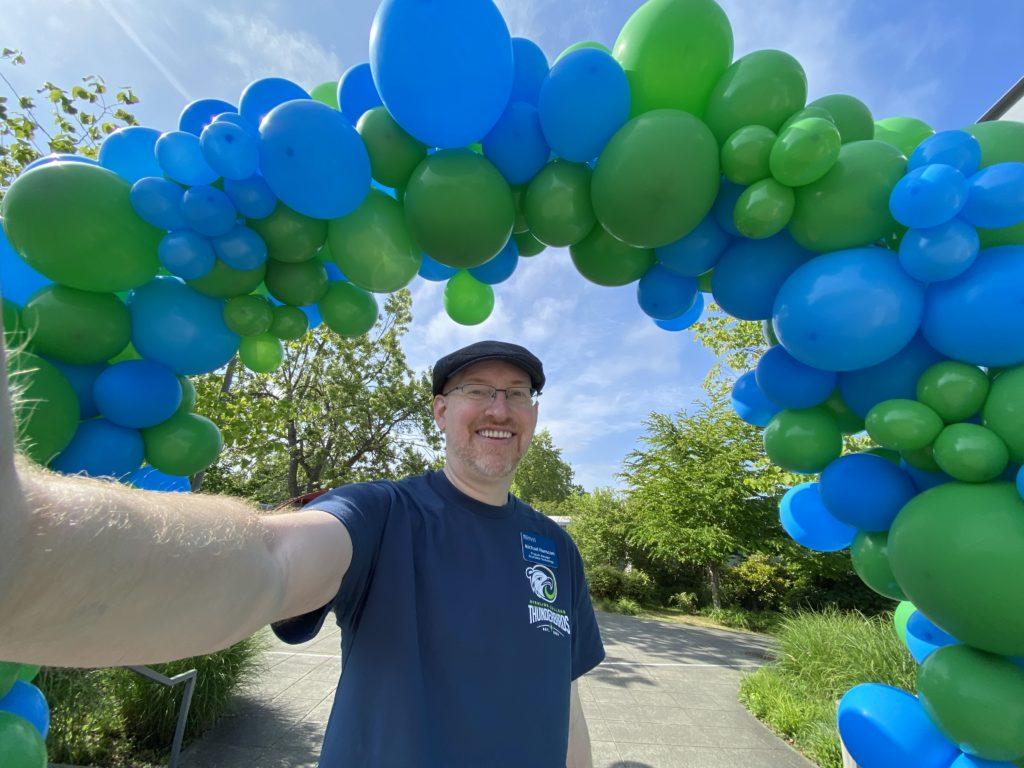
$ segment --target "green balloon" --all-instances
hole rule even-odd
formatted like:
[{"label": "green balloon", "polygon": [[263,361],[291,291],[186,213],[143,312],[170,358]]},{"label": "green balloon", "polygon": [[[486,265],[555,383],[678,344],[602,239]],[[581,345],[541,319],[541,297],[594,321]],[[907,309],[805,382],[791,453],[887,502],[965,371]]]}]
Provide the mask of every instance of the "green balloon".
[{"label": "green balloon", "polygon": [[982,153],[981,167],[987,167],[995,164],[1007,162],[1024,162],[1024,122],[1000,120],[973,124],[963,129],[975,137],[981,145]]},{"label": "green balloon", "polygon": [[35,727],[28,720],[6,711],[0,711],[0,764],[6,768],[45,768],[48,764],[45,742]]},{"label": "green balloon", "polygon": [[701,274],[697,278],[699,290],[704,293],[712,294],[712,285],[713,269]]},{"label": "green balloon", "polygon": [[84,365],[104,362],[117,354],[129,343],[131,336],[131,319],[126,305],[112,293],[96,293],[54,284],[45,287],[36,293],[26,305],[22,313],[23,324],[31,333],[33,349],[39,353],[71,364]]},{"label": "green balloon", "polygon": [[908,600],[901,600],[892,615],[892,622],[893,626],[896,630],[896,635],[902,643],[906,644],[907,640],[907,623],[916,610],[913,603]]},{"label": "green balloon", "polygon": [[713,89],[704,116],[705,121],[719,143],[724,143],[728,137],[741,127],[757,124],[777,132],[788,117],[805,106],[807,94],[807,80],[803,69],[797,60],[785,52],[770,49],[752,52],[738,59],[726,70]]},{"label": "green balloon", "polygon": [[346,216],[329,221],[328,238],[331,252],[345,276],[354,284],[370,292],[389,293],[407,286],[417,274],[422,258],[420,250],[409,232],[402,205],[388,195],[376,189],[371,189],[361,206]]},{"label": "green balloon", "polygon": [[781,184],[773,178],[766,178],[753,184],[742,192],[734,208],[734,222],[737,229],[743,236],[753,239],[763,239],[776,234],[786,227],[793,213],[795,197],[792,189]]},{"label": "green balloon", "polygon": [[955,479],[965,482],[981,483],[996,479],[1005,469],[1010,459],[1006,445],[995,432],[981,425],[965,423],[947,425],[935,440],[933,447],[933,455],[936,462],[942,470]]},{"label": "green balloon", "polygon": [[467,271],[461,270],[449,279],[444,290],[444,304],[446,312],[452,320],[463,325],[476,325],[483,322],[490,316],[494,306],[494,294],[492,286],[477,280]]},{"label": "green balloon", "polygon": [[229,298],[249,294],[256,290],[264,280],[267,270],[267,264],[262,264],[258,267],[251,270],[240,270],[230,267],[218,258],[211,272],[198,279],[186,281],[188,285],[198,292],[214,298]]},{"label": "green balloon", "polygon": [[177,413],[169,419],[156,426],[142,430],[145,447],[145,456],[148,463],[158,470],[174,476],[191,476],[211,466],[217,459],[223,445],[223,439],[219,429],[210,419],[193,413]]},{"label": "green balloon", "polygon": [[11,389],[17,393],[13,406],[14,422],[17,426],[17,443],[29,458],[44,466],[70,443],[78,426],[79,416],[79,399],[67,378],[52,364],[30,352],[10,350],[8,356],[8,379]]},{"label": "green balloon", "polygon": [[366,333],[372,328],[378,317],[378,308],[376,300],[372,294],[348,282],[335,282],[330,284],[328,290],[318,304],[318,308],[327,326],[340,335],[346,337],[355,338]]},{"label": "green balloon", "polygon": [[871,533],[860,532],[856,535],[851,547],[851,558],[854,569],[863,582],[875,592],[887,598],[900,601],[905,600],[905,596],[896,581],[889,564],[887,543],[888,531]]},{"label": "green balloon", "polygon": [[274,336],[283,340],[293,340],[298,339],[305,335],[308,330],[309,322],[307,315],[298,307],[287,305],[273,307],[273,316],[269,331]]},{"label": "green balloon", "polygon": [[941,467],[935,462],[933,447],[931,444],[919,449],[910,451],[901,451],[900,454],[904,461],[911,466],[926,472],[942,472]]},{"label": "green balloon", "polygon": [[749,125],[740,128],[730,135],[722,145],[721,154],[721,166],[723,175],[734,183],[747,186],[770,176],[769,157],[777,136],[775,132],[761,125]]},{"label": "green balloon", "polygon": [[544,167],[531,181],[526,191],[523,208],[528,228],[538,240],[548,245],[561,247],[574,245],[582,240],[594,226],[596,219],[591,201],[591,172],[587,166],[556,160]]},{"label": "green balloon", "polygon": [[834,94],[822,97],[812,102],[809,106],[822,108],[830,113],[839,132],[843,144],[857,141],[870,140],[874,138],[874,123],[872,114],[866,105],[855,97],[843,94]]},{"label": "green balloon", "polygon": [[510,237],[515,217],[515,208],[512,193],[502,175],[486,158],[466,150],[441,150],[425,159],[414,171],[405,193],[405,214],[412,236],[422,250],[441,263],[451,267],[469,268],[481,265],[499,253]]},{"label": "green balloon", "polygon": [[817,252],[826,252],[871,244],[877,242],[897,229],[898,225],[889,210],[889,197],[894,186],[905,174],[906,160],[897,148],[883,142],[871,140],[844,144],[834,165],[821,179],[796,189],[796,205],[789,229],[795,240],[804,247]]},{"label": "green balloon", "polygon": [[21,347],[28,342],[28,335],[21,316],[21,310],[13,301],[4,300],[0,296],[0,311],[2,311],[3,341],[4,345],[9,348]]},{"label": "green balloon", "polygon": [[916,451],[932,443],[943,429],[943,421],[931,408],[915,400],[899,399],[891,399],[879,403],[870,410],[865,420],[867,430],[872,439],[881,446],[900,451]]},{"label": "green balloon", "polygon": [[834,417],[824,409],[813,408],[796,410],[790,409],[781,411],[774,416],[764,430],[763,436],[766,453],[775,464],[789,471],[801,474],[820,473],[829,463],[840,456],[843,446],[842,435]]},{"label": "green balloon", "polygon": [[607,46],[595,41],[582,41],[573,44],[564,49],[556,58],[554,63],[556,63],[567,55],[577,50],[586,49],[593,49],[600,50],[611,55],[612,51]]},{"label": "green balloon", "polygon": [[1017,245],[1024,244],[1024,221],[1022,223],[1003,228],[993,229],[978,229],[980,248],[984,249],[1004,245]]},{"label": "green balloon", "polygon": [[770,346],[775,346],[780,343],[770,319],[766,319],[761,322],[762,336],[767,344]]},{"label": "green balloon", "polygon": [[273,308],[267,300],[259,296],[253,295],[246,295],[233,298],[226,302],[223,312],[225,322],[230,330],[242,336],[254,336],[266,333],[270,327],[273,320]]},{"label": "green balloon", "polygon": [[901,454],[897,451],[891,449],[874,446],[863,452],[869,454],[878,456],[885,459],[891,463],[898,466],[900,464]]},{"label": "green balloon", "polygon": [[327,105],[334,109],[339,109],[339,104],[337,96],[337,81],[326,81],[315,86],[310,92],[310,96],[315,100]]},{"label": "green balloon", "polygon": [[916,389],[918,400],[931,408],[947,423],[952,423],[966,420],[980,411],[985,402],[989,389],[989,380],[985,373],[977,367],[954,361],[943,361],[932,366],[923,373],[918,381]]},{"label": "green balloon", "polygon": [[[821,406],[833,415],[842,433],[847,435],[856,434],[865,429],[865,421],[845,403],[837,388]],[[765,321],[770,328],[771,322]]]},{"label": "green balloon", "polygon": [[135,348],[133,344],[129,343],[115,356],[109,359],[108,363],[112,365],[119,362],[142,359],[142,357]]},{"label": "green balloon", "polygon": [[526,221],[526,217],[523,208],[524,200],[527,188],[527,185],[516,185],[511,187],[515,209],[515,217],[513,227],[513,235],[529,232],[529,226]]},{"label": "green balloon", "polygon": [[281,262],[269,258],[266,264],[265,284],[271,295],[283,303],[295,306],[305,306],[319,302],[328,289],[328,277],[323,264],[319,259],[311,258],[304,262],[293,263]]},{"label": "green balloon", "polygon": [[427,147],[403,130],[389,113],[385,107],[379,106],[365,112],[357,123],[357,129],[366,146],[370,160],[372,177],[384,186],[392,188],[403,187],[407,185],[414,170],[427,155]]},{"label": "green balloon", "polygon": [[545,250],[546,245],[538,239],[529,231],[514,234],[513,237],[516,243],[520,257],[530,257],[535,256]]},{"label": "green balloon", "polygon": [[909,117],[889,117],[875,122],[873,138],[887,143],[899,149],[905,156],[909,157],[919,144],[927,138],[934,134],[934,130],[926,123],[918,119]]},{"label": "green balloon", "polygon": [[679,109],[699,117],[703,114],[714,86],[729,65],[733,52],[733,36],[728,16],[713,0],[648,0],[633,13],[622,28],[615,43],[613,53],[627,75],[631,93],[631,116],[661,109]]},{"label": "green balloon", "polygon": [[239,358],[243,365],[250,370],[257,373],[268,374],[278,369],[283,362],[284,350],[280,339],[268,333],[244,337],[241,341],[239,349]]},{"label": "green balloon", "polygon": [[21,667],[21,663],[13,662],[0,661],[0,700],[8,693],[19,678]]},{"label": "green balloon", "polygon": [[1003,371],[992,381],[989,394],[982,411],[983,424],[997,434],[1008,447],[1010,459],[1015,463],[1024,463],[1024,365]]},{"label": "green balloon", "polygon": [[659,247],[676,241],[694,229],[711,209],[718,192],[720,180],[718,145],[705,124],[686,112],[664,109],[646,113],[629,121],[611,139],[600,156],[591,181],[592,200],[597,218],[612,235],[633,246],[645,248]]},{"label": "green balloon", "polygon": [[182,392],[182,399],[176,414],[190,413],[194,410],[197,399],[197,392],[193,383],[188,376],[179,375],[178,380],[181,386]]},{"label": "green balloon", "polygon": [[652,250],[635,248],[615,238],[598,223],[585,239],[569,248],[573,263],[584,278],[599,285],[608,286],[623,286],[638,280],[655,264],[655,257]]},{"label": "green balloon", "polygon": [[302,215],[282,203],[278,203],[273,212],[265,218],[256,220],[248,220],[248,226],[257,232],[266,244],[269,258],[282,262],[302,262],[311,258],[324,243],[327,236],[327,222]]},{"label": "green balloon", "polygon": [[790,126],[794,123],[805,119],[814,118],[823,119],[835,125],[835,121],[831,114],[823,108],[816,106],[807,106],[788,117],[779,129],[777,133],[781,134]]},{"label": "green balloon", "polygon": [[769,162],[772,176],[780,183],[793,187],[809,184],[822,178],[832,167],[838,159],[841,147],[840,133],[834,124],[824,119],[811,117],[794,122],[781,133],[771,149]]},{"label": "green balloon", "polygon": [[130,185],[115,173],[103,167],[79,162],[55,162],[40,166],[18,177],[9,188],[0,207],[6,232],[12,246],[32,267],[55,282],[77,289],[100,292],[115,292],[140,286],[156,275],[159,265],[157,249],[164,232],[144,222],[135,212],[129,200]]},{"label": "green balloon", "polygon": [[38,674],[40,670],[40,666],[31,664],[21,664],[18,673],[18,679],[27,682],[32,682]]}]

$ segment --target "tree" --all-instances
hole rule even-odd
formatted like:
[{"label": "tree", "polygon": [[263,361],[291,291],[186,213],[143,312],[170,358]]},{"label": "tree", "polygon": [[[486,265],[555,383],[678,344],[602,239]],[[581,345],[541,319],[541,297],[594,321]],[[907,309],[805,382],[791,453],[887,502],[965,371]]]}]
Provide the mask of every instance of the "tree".
[{"label": "tree", "polygon": [[590,492],[576,492],[552,508],[552,513],[571,517],[568,530],[580,551],[582,557],[588,568],[600,565],[609,565],[622,568],[631,560],[632,549],[628,542],[631,520],[623,493],[610,488],[597,488]]},{"label": "tree", "polygon": [[529,449],[517,468],[511,489],[518,498],[542,511],[551,514],[549,508],[583,489],[573,483],[574,475],[572,468],[562,457],[560,449],[554,446],[551,434],[546,428],[535,434]]}]

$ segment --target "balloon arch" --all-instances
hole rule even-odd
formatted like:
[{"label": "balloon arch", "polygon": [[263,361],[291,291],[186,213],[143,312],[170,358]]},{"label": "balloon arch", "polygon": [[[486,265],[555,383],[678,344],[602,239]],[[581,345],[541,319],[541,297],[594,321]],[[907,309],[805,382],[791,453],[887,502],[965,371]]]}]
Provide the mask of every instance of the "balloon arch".
[{"label": "balloon arch", "polygon": [[[219,369],[236,355],[252,371],[271,372],[282,362],[282,344],[322,322],[344,336],[360,336],[377,320],[376,295],[396,291],[418,277],[445,282],[444,308],[456,323],[479,324],[493,310],[494,286],[547,246],[566,247],[583,278],[608,287],[636,283],[639,308],[667,330],[682,330],[700,318],[705,292],[735,319],[763,321],[770,349],[735,385],[733,403],[740,417],[762,428],[768,457],[787,470],[821,478],[792,487],[780,505],[781,524],[796,541],[820,552],[850,549],[856,571],[870,587],[900,603],[896,625],[919,664],[916,695],[872,682],[852,688],[838,707],[839,732],[861,768],[1007,765],[1024,756],[1024,507],[1020,469],[1024,455],[1024,123],[992,122],[936,133],[922,121],[901,116],[876,121],[858,98],[836,94],[809,103],[802,66],[784,51],[759,50],[734,60],[730,22],[713,0],[649,0],[626,22],[612,50],[592,41],[572,45],[551,64],[533,41],[512,37],[491,0],[383,0],[370,33],[369,60],[311,91],[278,77],[252,82],[235,104],[209,99],[187,104],[174,131],[128,126],[105,139],[97,162],[83,156],[46,156],[25,169],[3,198],[4,321],[14,369],[34,409],[21,414],[32,457],[58,471],[115,477],[147,489],[177,490],[216,459],[222,441],[214,423],[191,412],[196,398],[188,376]],[[0,663],[0,749],[6,766],[45,766],[46,702],[32,683],[35,667]],[[843,436],[866,430],[876,448],[843,456]]]}]

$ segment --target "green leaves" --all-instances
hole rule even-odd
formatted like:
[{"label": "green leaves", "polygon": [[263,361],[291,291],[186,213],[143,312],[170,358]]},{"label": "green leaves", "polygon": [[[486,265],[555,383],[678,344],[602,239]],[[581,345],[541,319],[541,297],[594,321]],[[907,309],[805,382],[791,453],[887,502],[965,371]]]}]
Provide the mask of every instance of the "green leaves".
[{"label": "green leaves", "polygon": [[561,450],[554,446],[551,435],[546,428],[535,434],[530,447],[517,469],[511,489],[513,494],[528,504],[548,514],[554,514],[551,509],[574,493],[583,490],[574,484],[573,469],[561,456]]}]

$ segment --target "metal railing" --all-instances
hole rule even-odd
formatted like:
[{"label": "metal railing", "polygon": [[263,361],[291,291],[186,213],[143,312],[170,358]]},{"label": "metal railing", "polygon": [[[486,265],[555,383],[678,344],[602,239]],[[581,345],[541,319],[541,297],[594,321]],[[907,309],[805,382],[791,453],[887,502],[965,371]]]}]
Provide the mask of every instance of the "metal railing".
[{"label": "metal railing", "polygon": [[171,687],[184,683],[185,685],[182,700],[179,706],[176,728],[171,748],[170,758],[167,768],[178,768],[180,753],[188,714],[197,678],[197,669],[192,669],[169,678],[145,666],[129,666],[128,669],[148,679],[166,686]]}]

